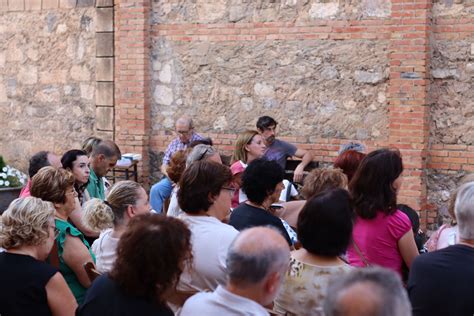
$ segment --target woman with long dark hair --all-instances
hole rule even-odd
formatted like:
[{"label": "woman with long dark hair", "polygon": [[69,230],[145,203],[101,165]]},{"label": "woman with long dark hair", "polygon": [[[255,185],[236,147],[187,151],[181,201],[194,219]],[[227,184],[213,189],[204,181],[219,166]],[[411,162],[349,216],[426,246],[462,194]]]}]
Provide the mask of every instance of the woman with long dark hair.
[{"label": "woman with long dark hair", "polygon": [[396,208],[397,202],[397,194],[401,186],[403,167],[402,159],[399,150],[381,149],[369,153],[361,163],[349,185],[350,191],[353,199],[356,218],[353,234],[353,241],[348,252],[348,258],[351,265],[360,267],[378,265],[394,270],[402,276],[402,266],[404,262],[409,269],[413,260],[418,253],[410,221],[407,216]]}]

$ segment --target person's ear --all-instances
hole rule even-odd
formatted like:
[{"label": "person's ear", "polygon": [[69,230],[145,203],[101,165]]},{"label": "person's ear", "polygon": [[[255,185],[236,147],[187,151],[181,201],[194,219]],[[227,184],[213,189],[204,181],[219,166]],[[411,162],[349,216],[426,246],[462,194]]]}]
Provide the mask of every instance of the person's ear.
[{"label": "person's ear", "polygon": [[244,150],[248,152],[250,151],[248,147],[249,145],[250,144],[246,144],[244,147]]},{"label": "person's ear", "polygon": [[214,204],[215,200],[216,200],[216,196],[214,195],[213,195],[210,191],[208,195],[208,200],[211,205]]},{"label": "person's ear", "polygon": [[272,272],[266,279],[264,284],[264,288],[265,292],[271,295],[276,294],[280,287],[281,277],[281,273],[279,272]]},{"label": "person's ear", "polygon": [[105,161],[106,158],[104,154],[99,154],[97,157],[98,161],[101,162]]},{"label": "person's ear", "polygon": [[129,218],[133,218],[136,214],[136,212],[133,206],[132,205],[128,205],[126,211],[127,214]]}]

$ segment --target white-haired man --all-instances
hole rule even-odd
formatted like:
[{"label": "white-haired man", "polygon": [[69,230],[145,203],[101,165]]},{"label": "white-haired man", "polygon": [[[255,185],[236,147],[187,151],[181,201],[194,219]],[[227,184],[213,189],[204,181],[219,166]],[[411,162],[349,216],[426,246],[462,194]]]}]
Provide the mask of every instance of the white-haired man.
[{"label": "white-haired man", "polygon": [[408,283],[408,291],[413,308],[413,315],[443,315],[470,316],[474,315],[474,187],[474,181],[465,184],[458,189],[455,205],[455,212],[459,230],[459,236],[458,243],[443,249],[422,255],[417,257],[411,265]]}]

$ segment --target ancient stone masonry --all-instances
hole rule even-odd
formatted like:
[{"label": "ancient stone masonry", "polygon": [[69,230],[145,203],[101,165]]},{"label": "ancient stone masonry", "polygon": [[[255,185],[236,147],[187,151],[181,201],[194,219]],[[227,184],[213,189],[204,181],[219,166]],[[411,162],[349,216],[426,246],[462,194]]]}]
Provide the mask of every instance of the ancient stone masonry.
[{"label": "ancient stone masonry", "polygon": [[94,104],[95,88],[94,80],[95,74],[95,8],[88,6],[82,6],[80,2],[71,7],[66,1],[16,1],[0,2],[0,123],[2,130],[0,137],[0,152],[8,162],[25,170],[27,166],[28,158],[33,152],[46,149],[60,153],[80,144],[84,138],[93,133],[95,114]]}]

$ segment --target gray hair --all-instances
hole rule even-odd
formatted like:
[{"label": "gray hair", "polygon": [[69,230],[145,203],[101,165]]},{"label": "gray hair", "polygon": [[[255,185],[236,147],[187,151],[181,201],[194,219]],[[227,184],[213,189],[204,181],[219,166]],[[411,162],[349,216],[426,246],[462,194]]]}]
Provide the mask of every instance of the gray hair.
[{"label": "gray hair", "polygon": [[346,144],[340,146],[340,148],[338,152],[338,155],[340,155],[349,150],[353,150],[358,152],[363,153],[366,151],[366,147],[362,144],[354,142],[350,142]]},{"label": "gray hair", "polygon": [[188,155],[186,161],[186,167],[189,167],[193,162],[198,161],[204,160],[218,153],[212,146],[203,144],[198,144],[200,145],[196,145]]},{"label": "gray hair", "polygon": [[459,234],[459,238],[467,240],[474,240],[474,182],[469,182],[460,187],[458,192],[455,204],[455,209],[456,219],[458,224]]},{"label": "gray hair", "polygon": [[248,285],[257,284],[266,278],[270,274],[274,272],[285,272],[289,264],[288,249],[280,247],[273,247],[256,252],[249,253],[235,247],[236,238],[229,248],[226,263],[228,280],[236,284]]},{"label": "gray hair", "polygon": [[398,275],[394,271],[379,267],[370,267],[372,268],[356,269],[341,277],[335,279],[329,284],[326,297],[323,308],[326,316],[344,316],[346,308],[340,301],[344,292],[349,290],[352,286],[357,285],[362,283],[369,284],[377,290],[373,291],[381,298],[374,303],[376,308],[373,312],[365,316],[408,316],[412,315],[411,305],[406,292]]}]

